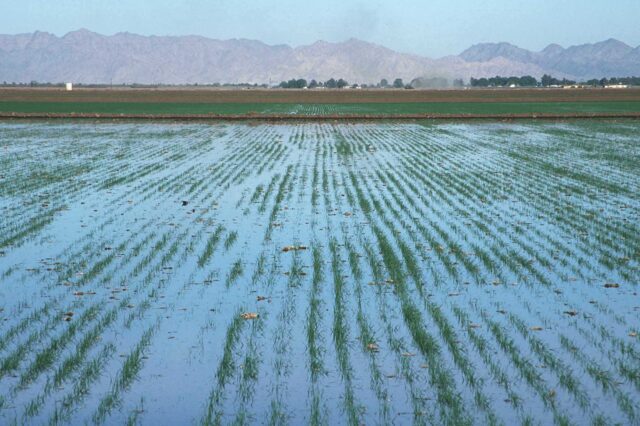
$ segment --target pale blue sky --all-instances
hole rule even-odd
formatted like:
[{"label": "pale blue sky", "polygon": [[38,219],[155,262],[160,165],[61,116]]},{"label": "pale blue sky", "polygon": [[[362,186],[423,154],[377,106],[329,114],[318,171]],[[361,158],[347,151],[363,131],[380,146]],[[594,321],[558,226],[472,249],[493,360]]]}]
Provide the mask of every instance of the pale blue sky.
[{"label": "pale blue sky", "polygon": [[368,0],[328,0],[304,3],[298,0],[101,0],[0,0],[0,33],[11,34],[41,30],[60,35],[72,30],[84,28],[105,34],[127,31],[147,35],[177,35],[196,34],[219,39],[240,38],[258,39],[270,44],[284,43],[295,46],[319,40],[341,41],[354,37],[384,45],[400,51],[435,57],[458,53],[476,42],[507,41],[529,49],[540,50],[553,41],[565,46],[616,38],[633,46],[640,45],[640,0],[484,0]]}]

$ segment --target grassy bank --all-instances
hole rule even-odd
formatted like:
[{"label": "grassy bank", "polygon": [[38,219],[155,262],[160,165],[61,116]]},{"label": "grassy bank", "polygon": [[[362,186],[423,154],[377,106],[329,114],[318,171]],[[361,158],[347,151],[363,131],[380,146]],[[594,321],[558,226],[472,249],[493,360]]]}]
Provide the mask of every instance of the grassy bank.
[{"label": "grassy bank", "polygon": [[218,103],[148,102],[42,102],[0,101],[0,112],[11,113],[43,113],[62,114],[81,113],[110,114],[193,115],[209,114],[224,115],[266,114],[305,115],[339,115],[348,114],[381,115],[434,114],[456,115],[461,114],[477,115],[482,114],[499,115],[522,114],[556,114],[627,113],[640,112],[640,101],[615,101],[601,102],[597,101],[577,102],[416,102],[309,104],[281,103]]}]

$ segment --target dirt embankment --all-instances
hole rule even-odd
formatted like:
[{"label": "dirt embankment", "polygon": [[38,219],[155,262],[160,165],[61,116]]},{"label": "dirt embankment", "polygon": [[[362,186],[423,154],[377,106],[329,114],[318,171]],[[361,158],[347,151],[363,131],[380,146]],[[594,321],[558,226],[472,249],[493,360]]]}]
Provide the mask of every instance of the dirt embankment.
[{"label": "dirt embankment", "polygon": [[640,111],[638,112],[612,113],[535,113],[513,114],[379,114],[336,114],[314,115],[274,114],[121,114],[81,113],[10,113],[0,112],[0,119],[81,119],[110,120],[163,120],[186,121],[243,121],[250,120],[270,122],[336,121],[346,122],[353,121],[406,120],[529,120],[536,119],[540,120],[571,119],[610,119],[614,118],[635,119],[640,119]]}]

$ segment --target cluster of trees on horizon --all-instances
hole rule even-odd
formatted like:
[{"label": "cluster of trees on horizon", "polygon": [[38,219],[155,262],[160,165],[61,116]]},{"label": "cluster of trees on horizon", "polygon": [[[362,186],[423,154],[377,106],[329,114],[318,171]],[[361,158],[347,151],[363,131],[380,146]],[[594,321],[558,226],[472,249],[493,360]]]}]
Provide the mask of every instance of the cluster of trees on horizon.
[{"label": "cluster of trees on horizon", "polygon": [[634,86],[640,86],[640,77],[630,77],[593,79],[586,81],[578,82],[564,78],[561,80],[545,73],[539,81],[534,77],[530,76],[514,77],[503,77],[499,76],[488,78],[481,78],[477,79],[472,77],[469,84],[472,87],[508,87],[512,86],[525,87],[545,87],[578,85],[590,86],[595,87],[620,84]]},{"label": "cluster of trees on horizon", "polygon": [[308,82],[304,79],[292,79],[288,81],[282,81],[277,87],[287,89],[302,89],[306,88],[311,89],[322,87],[330,89],[350,87],[355,88],[359,87],[364,88],[382,88],[411,89],[410,85],[406,85],[401,78],[396,78],[391,85],[388,80],[383,78],[380,82],[374,85],[362,84],[355,84],[351,85],[345,80],[341,78],[337,80],[332,78],[324,82],[319,82],[314,79]]},{"label": "cluster of trees on horizon", "polygon": [[636,86],[640,86],[640,77],[623,77],[619,78],[613,77],[609,79],[603,78],[599,80],[595,79],[589,80],[585,83],[588,85],[599,86],[622,84],[625,85]]}]

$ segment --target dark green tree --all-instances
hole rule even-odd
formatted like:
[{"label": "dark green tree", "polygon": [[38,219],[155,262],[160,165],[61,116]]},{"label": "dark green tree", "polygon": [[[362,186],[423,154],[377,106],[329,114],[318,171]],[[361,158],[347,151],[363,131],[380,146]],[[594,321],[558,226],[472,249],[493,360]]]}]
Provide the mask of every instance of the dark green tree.
[{"label": "dark green tree", "polygon": [[519,79],[520,80],[519,85],[525,87],[533,87],[537,86],[538,82],[537,82],[536,78],[526,75],[528,76],[524,76]]},{"label": "dark green tree", "polygon": [[544,87],[548,87],[552,85],[553,85],[555,79],[549,75],[548,74],[544,74],[541,79],[541,85]]}]

